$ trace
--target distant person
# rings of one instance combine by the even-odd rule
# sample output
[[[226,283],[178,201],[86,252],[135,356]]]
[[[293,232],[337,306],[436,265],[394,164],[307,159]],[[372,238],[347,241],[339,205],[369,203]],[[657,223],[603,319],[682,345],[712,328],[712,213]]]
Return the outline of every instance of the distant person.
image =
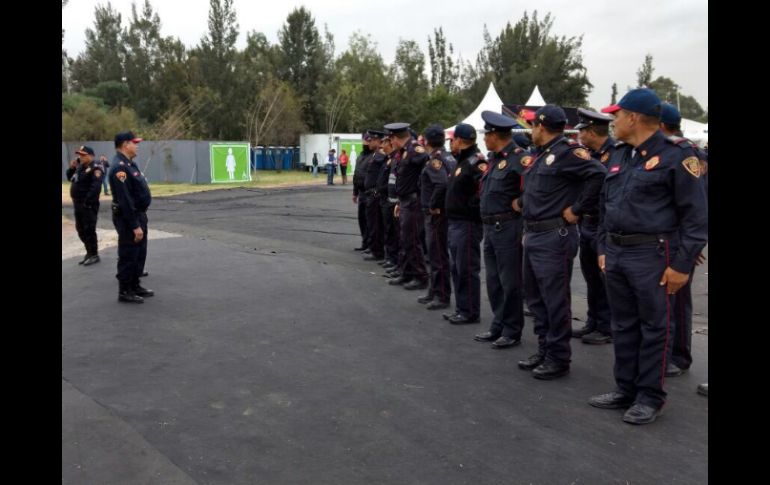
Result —
[[[110,195],[107,174],[109,173],[109,169],[110,165],[106,156],[102,154],[100,156],[99,163],[103,166],[103,171],[105,175],[102,179],[103,187],[105,195]]]
[[[312,175],[314,178],[317,177],[318,171],[318,160],[317,153],[313,153],[312,166]]]
[[[102,165],[94,162],[94,151],[90,147],[82,146],[75,152],[79,157],[70,162],[70,167],[66,173],[68,179],[72,182],[70,188],[70,195],[73,201],[77,234],[86,247],[86,256],[78,263],[85,266],[99,262],[98,247],[96,228],[99,206],[99,197],[104,176]]]
[[[327,177],[327,185],[334,185],[333,181],[334,175],[336,168],[336,149],[329,149],[328,156],[326,165]]]
[[[342,179],[342,184],[345,185],[347,180],[346,174],[349,161],[349,157],[344,149],[343,149],[341,154],[339,158],[340,171]]]

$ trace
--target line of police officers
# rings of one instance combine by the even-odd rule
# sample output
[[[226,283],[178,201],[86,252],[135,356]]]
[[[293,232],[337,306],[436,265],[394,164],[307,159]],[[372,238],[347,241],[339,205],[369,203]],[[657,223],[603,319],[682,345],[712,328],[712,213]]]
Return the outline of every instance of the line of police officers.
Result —
[[[364,259],[376,261],[385,268],[389,283],[409,290],[428,289],[418,300],[429,310],[449,308],[454,288],[454,309],[442,315],[452,325],[479,323],[482,240],[487,292],[493,316],[488,329],[474,338],[500,349],[519,345],[524,325],[524,300],[534,316],[534,331],[538,339],[538,352],[517,364],[538,379],[556,379],[570,371],[572,336],[588,344],[614,344],[616,390],[588,400],[593,407],[627,409],[622,420],[636,425],[654,422],[665,402],[664,378],[682,374],[691,364],[692,301],[690,287],[695,265],[704,261],[701,252],[707,241],[707,153],[678,133],[681,117],[675,107],[661,102],[652,89],[635,89],[604,111],[615,116],[579,109],[579,143],[564,136],[567,118],[562,108],[549,104],[537,110],[532,121],[532,149],[523,148],[512,135],[516,120],[490,111],[483,112],[486,157],[477,146],[475,126],[457,124],[451,142],[451,153],[444,151],[444,129],[433,124],[424,131],[422,145],[406,123],[394,123],[363,133],[364,149],[355,171],[353,201],[358,204]],[[587,322],[582,329],[572,330],[570,283],[574,259],[578,252],[588,295]],[[609,122],[613,120],[616,140],[609,136]]]

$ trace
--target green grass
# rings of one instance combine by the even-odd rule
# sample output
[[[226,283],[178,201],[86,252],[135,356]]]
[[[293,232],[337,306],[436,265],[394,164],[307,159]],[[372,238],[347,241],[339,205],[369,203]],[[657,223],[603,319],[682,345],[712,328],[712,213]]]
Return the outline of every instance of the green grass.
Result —
[[[166,183],[151,182],[149,185],[153,196],[167,196],[221,189],[244,187],[262,188],[281,187],[297,185],[325,185],[326,175],[319,173],[318,177],[313,178],[311,173],[296,171],[284,171],[280,173],[270,170],[268,171],[252,171],[252,182],[246,182],[210,184]],[[69,199],[69,182],[62,182],[62,193],[63,199]]]

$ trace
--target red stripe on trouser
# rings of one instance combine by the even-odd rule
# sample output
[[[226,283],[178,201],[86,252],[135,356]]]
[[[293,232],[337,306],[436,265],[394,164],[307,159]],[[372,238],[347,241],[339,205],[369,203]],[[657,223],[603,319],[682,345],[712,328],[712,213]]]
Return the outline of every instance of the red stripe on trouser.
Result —
[[[661,372],[661,390],[665,380],[665,372],[667,365],[666,361],[670,326],[670,299],[667,288],[664,288],[664,293],[666,300],[666,335],[663,353]],[[665,241],[666,267],[668,269],[669,261],[669,245],[668,241]]]

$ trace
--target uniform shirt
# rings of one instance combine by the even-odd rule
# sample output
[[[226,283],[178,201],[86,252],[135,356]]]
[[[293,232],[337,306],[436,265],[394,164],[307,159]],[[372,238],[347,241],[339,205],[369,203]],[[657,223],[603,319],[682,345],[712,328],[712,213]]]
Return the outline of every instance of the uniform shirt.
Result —
[[[411,137],[400,151],[401,157],[398,163],[396,177],[396,193],[398,197],[402,198],[410,195],[419,193],[419,178],[424,165],[429,160],[429,155],[424,147],[418,144],[419,143]]]
[[[431,151],[429,160],[425,165],[421,173],[420,179],[421,193],[421,204],[423,208],[430,209],[443,209],[445,202],[446,187],[448,176],[454,168],[456,168],[457,163],[453,156],[440,148]]]
[[[490,152],[488,156],[489,167],[481,182],[480,207],[482,216],[487,216],[512,212],[512,201],[520,197],[522,192],[522,175],[526,166],[521,164],[523,159],[526,164],[533,159],[531,155],[512,141],[499,152]]]
[[[479,203],[479,187],[480,181],[488,165],[475,145],[460,152],[457,157],[458,161],[457,167],[448,175],[445,203],[447,216],[451,219],[468,220],[481,223]]]
[[[367,190],[376,189],[377,185],[377,181],[382,167],[385,163],[387,158],[383,149],[379,149],[372,154],[372,155],[369,159],[366,169],[364,181],[364,189]]]
[[[392,158],[390,154],[386,154],[384,163],[381,166],[379,172],[377,176],[376,189],[380,194],[387,195],[389,194],[389,179],[391,168],[392,162]]]
[[[70,195],[74,203],[83,203],[88,206],[94,205],[98,205],[102,184],[102,178],[104,175],[104,169],[102,165],[96,161],[92,161],[88,166],[80,162],[75,169],[69,167],[66,174],[68,179],[72,182],[70,188]]]
[[[109,181],[113,197],[113,203],[118,205],[121,215],[133,228],[140,227],[138,216],[138,212],[145,212],[151,203],[151,195],[146,179],[134,162],[121,153],[117,153],[113,159],[112,168],[110,172]]]
[[[594,150],[589,149],[592,157],[597,159],[605,166],[610,157],[614,151],[617,141],[611,137],[608,137],[598,150],[594,151]]]
[[[397,177],[398,165],[400,161],[401,155],[401,150],[395,150],[389,155],[390,161],[389,173],[388,180],[388,189],[387,187],[389,202],[398,202],[398,197],[396,191],[396,181]]]
[[[364,150],[357,160],[357,162],[354,170],[353,181],[353,195],[356,196],[364,192],[364,183],[367,165],[372,154],[373,153],[367,149],[369,148],[364,148]]]
[[[606,170],[599,161],[592,158],[586,148],[573,140],[569,140],[562,135],[555,138],[540,148],[539,153],[532,161],[525,173],[523,197],[520,201],[525,220],[535,221],[561,217],[564,209],[571,206],[573,213],[579,216],[585,214],[586,209],[596,208],[602,183]]]
[[[662,132],[658,131],[636,148],[621,142],[616,145],[616,150],[608,162],[608,170],[601,194],[598,251],[602,255],[606,246],[606,234],[676,234],[679,242],[676,254],[670,255],[671,267],[681,273],[689,273],[694,265],[695,259],[707,242],[708,224],[705,190],[701,180],[700,162],[695,152],[689,144],[675,142],[665,137]]]

